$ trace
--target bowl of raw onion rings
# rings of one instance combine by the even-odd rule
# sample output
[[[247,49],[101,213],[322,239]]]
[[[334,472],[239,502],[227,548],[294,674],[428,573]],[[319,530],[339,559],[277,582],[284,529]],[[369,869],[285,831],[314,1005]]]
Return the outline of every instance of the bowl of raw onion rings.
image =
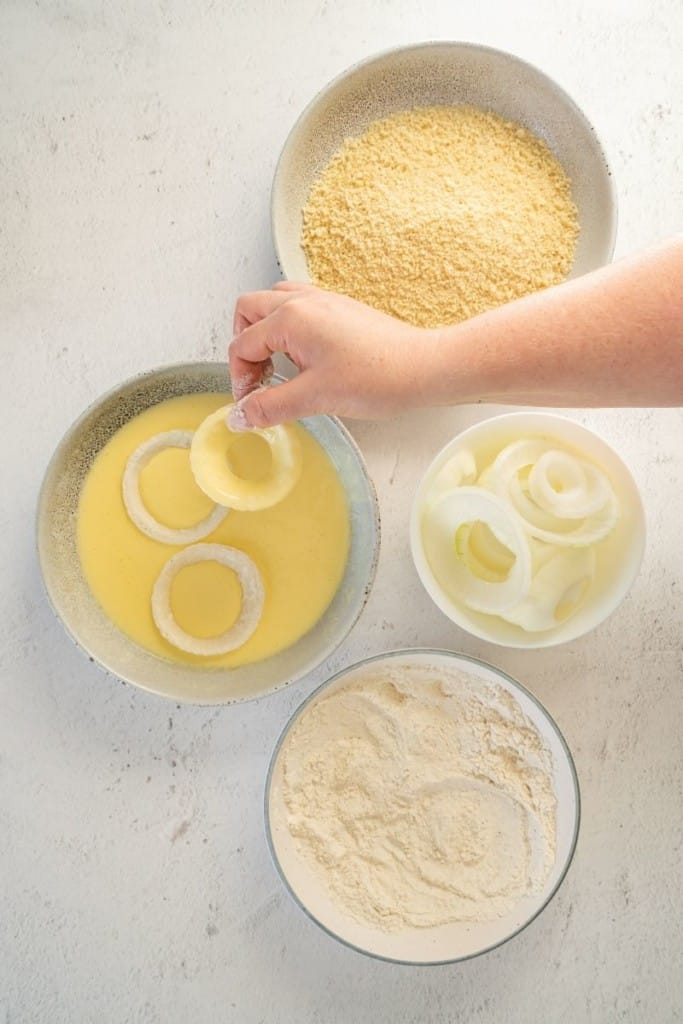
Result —
[[[410,534],[412,556],[422,584],[441,611],[468,633],[498,645],[521,648],[548,647],[574,640],[598,626],[622,603],[638,574],[645,547],[645,516],[638,489],[625,463],[606,442],[582,425],[557,415],[540,412],[518,412],[493,417],[472,426],[450,441],[430,464],[418,488],[412,510]]]

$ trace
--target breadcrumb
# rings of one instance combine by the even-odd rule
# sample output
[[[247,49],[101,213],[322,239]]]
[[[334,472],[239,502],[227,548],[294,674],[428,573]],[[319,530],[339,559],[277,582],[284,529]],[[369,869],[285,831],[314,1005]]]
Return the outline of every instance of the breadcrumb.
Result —
[[[482,110],[463,106],[420,108],[399,113],[373,123],[360,137],[348,139],[312,186],[303,214],[302,244],[312,279],[323,288],[341,292],[418,326],[433,327],[451,324],[564,280],[572,266],[579,227],[569,179],[548,146],[524,127]]]

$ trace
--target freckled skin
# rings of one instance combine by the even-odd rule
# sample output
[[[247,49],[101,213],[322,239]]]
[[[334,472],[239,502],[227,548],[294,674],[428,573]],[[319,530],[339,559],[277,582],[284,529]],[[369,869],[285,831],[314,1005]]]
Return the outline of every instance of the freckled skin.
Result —
[[[313,413],[332,413],[359,418],[379,419],[413,408],[483,402],[554,407],[683,406],[683,234],[640,255],[481,314],[452,327],[430,330],[414,327],[349,298],[300,283],[284,281],[271,290],[247,294],[238,299],[235,315],[236,337],[229,348],[231,375],[242,382],[237,392],[246,425],[262,427]],[[279,388],[255,391],[275,352],[286,354],[300,371],[297,377]]]

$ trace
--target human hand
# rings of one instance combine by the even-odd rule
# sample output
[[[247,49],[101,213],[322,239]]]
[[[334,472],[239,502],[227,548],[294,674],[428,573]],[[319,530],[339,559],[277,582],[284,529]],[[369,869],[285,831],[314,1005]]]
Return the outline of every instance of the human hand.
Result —
[[[238,430],[268,426],[309,415],[327,413],[359,418],[383,418],[409,406],[414,370],[428,332],[391,317],[347,297],[304,284],[281,281],[272,290],[249,293],[239,298],[234,315],[234,338],[228,350],[233,394],[238,403],[231,415],[230,426]],[[263,388],[272,374],[272,353],[285,353],[300,371],[297,378],[272,388]]]

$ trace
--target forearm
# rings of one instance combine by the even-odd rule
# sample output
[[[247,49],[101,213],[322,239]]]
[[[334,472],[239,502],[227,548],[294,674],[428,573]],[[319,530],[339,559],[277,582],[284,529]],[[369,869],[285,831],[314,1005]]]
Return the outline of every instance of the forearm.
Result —
[[[617,263],[576,280],[533,295],[450,328],[429,332],[419,364],[412,366],[414,397],[420,405],[483,402],[561,406],[632,406],[683,405],[683,237],[679,237],[639,257]]]

